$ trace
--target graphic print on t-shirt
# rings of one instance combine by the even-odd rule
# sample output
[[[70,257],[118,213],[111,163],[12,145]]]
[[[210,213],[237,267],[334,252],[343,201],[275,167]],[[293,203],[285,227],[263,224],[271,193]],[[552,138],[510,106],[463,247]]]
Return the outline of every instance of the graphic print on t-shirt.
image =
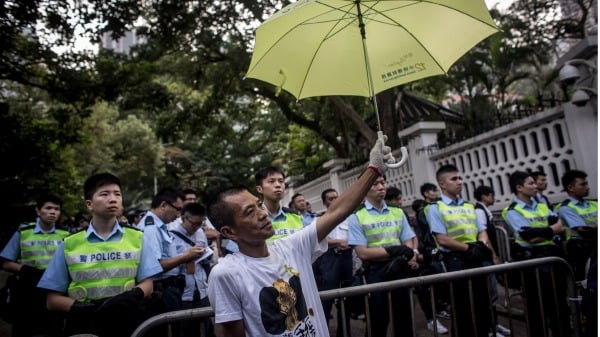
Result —
[[[267,332],[274,335],[280,335],[292,337],[302,337],[317,336],[312,319],[310,318],[315,316],[311,307],[307,311],[300,279],[295,271],[287,282],[280,278],[274,281],[271,287],[264,287],[261,291],[259,296],[262,324]]]

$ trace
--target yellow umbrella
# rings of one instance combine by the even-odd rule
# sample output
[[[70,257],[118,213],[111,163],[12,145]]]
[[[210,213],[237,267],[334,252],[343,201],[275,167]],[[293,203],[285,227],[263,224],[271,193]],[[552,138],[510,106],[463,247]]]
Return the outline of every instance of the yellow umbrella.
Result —
[[[299,99],[315,96],[342,95],[372,97],[383,90],[426,77],[446,73],[452,64],[481,40],[498,31],[483,0],[432,0],[428,1],[402,0],[300,0],[281,9],[257,28],[253,55],[246,77],[258,79],[272,84],[287,91]],[[376,100],[373,99],[377,120],[378,129],[381,130]]]

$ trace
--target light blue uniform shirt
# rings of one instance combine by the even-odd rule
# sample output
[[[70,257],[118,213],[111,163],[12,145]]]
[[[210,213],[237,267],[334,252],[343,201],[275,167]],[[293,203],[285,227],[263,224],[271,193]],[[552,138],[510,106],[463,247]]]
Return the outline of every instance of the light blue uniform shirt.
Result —
[[[280,221],[281,222],[285,221],[287,219],[286,214],[283,210],[281,206],[277,212],[274,216],[270,211],[267,210],[269,218],[272,222]],[[225,248],[231,252],[233,253],[238,252],[239,252],[239,247],[235,241],[233,240],[229,240]],[[311,222],[307,223],[305,221],[304,217],[301,216],[303,222],[303,226],[305,227],[311,224],[316,218],[317,217],[312,218]]]
[[[60,243],[49,265],[38,284],[38,287],[41,288],[63,293],[67,293],[68,287],[71,282],[68,271],[64,250],[64,243]],[[149,253],[147,248],[142,244],[140,259],[140,263],[138,267],[136,278],[137,283],[154,275],[161,272],[162,268],[157,260],[153,259]],[[102,238],[95,230],[91,222],[85,234],[87,240],[91,243],[120,241],[123,236],[123,229],[117,222],[111,232],[106,239]]]
[[[307,211],[303,214],[301,214],[303,225],[305,227],[311,224],[317,216],[313,213]]]
[[[150,211],[145,215],[154,217],[154,224],[145,226],[143,238],[144,246],[149,250],[151,255],[158,261],[165,259],[169,259],[178,256],[176,247],[173,243],[173,235],[169,233],[167,226],[160,218]],[[154,280],[159,280],[179,275],[179,271],[178,268],[173,268],[154,277]]]
[[[513,209],[507,211],[506,218],[507,223],[515,233],[519,232],[523,227],[531,227],[531,225],[527,219],[517,211]],[[535,212],[538,204],[534,198],[531,198],[531,206],[527,205],[526,203],[519,199],[515,196],[513,200],[518,205],[525,210]],[[556,213],[550,209],[548,216],[556,216]],[[532,246],[529,244],[524,244],[518,243],[525,247]]]
[[[352,214],[347,218],[349,231],[348,236],[348,244],[352,246],[367,246],[368,242],[365,234],[356,214]],[[407,220],[406,214],[404,215],[402,221],[402,227],[399,238],[401,243],[416,237]],[[384,201],[382,210],[380,211],[367,200],[364,204],[367,211],[370,215],[384,215],[389,213],[390,211],[386,203]]]
[[[187,264],[183,264],[174,269],[178,269],[180,274],[185,276],[186,280],[186,284],[182,296],[182,301],[193,301],[194,292],[197,288],[201,299],[207,297],[207,289],[208,285],[207,281],[208,277],[203,267],[197,262],[195,262],[194,274],[187,274]],[[204,248],[208,247],[208,241],[202,229],[198,229],[194,234],[190,235],[184,227],[180,223],[172,230],[182,234],[182,235],[198,245]],[[176,235],[173,235],[174,243],[178,254],[182,254],[191,247],[190,243],[185,241]],[[210,257],[207,257],[208,261],[210,261]]]
[[[583,218],[572,208],[566,205],[564,206],[560,206],[558,214],[563,224],[567,225],[570,228],[575,228],[585,226],[589,226],[585,222]],[[589,201],[585,200],[578,200],[569,196],[569,199],[572,203],[581,208],[585,209],[590,207]]]
[[[17,262],[20,257],[20,231],[17,230],[0,253],[0,258],[10,261]],[[44,233],[39,223],[39,216],[36,220],[35,225],[33,232],[37,234]],[[53,233],[57,230],[54,223],[48,233]],[[29,225],[30,224],[25,224],[19,227],[20,229]]]
[[[442,219],[437,203],[431,203],[429,207],[427,214],[427,220],[430,226],[430,230],[435,238],[435,233],[447,235],[447,228],[445,224]],[[455,201],[442,193],[440,200],[445,204],[449,206],[461,206],[465,203],[463,199],[459,196]],[[476,218],[476,225],[478,233],[482,231],[486,230],[486,225],[478,218]],[[448,252],[450,250],[440,245],[440,250]]]

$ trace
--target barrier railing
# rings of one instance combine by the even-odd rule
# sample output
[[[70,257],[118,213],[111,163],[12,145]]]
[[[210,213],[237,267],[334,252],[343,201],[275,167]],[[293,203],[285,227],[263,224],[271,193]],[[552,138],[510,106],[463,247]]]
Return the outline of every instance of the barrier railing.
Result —
[[[561,272],[561,277],[566,277],[567,291],[567,299],[570,310],[570,319],[574,337],[580,337],[580,316],[578,296],[572,270],[565,260],[555,257],[547,257],[524,261],[507,263],[460,271],[443,273],[378,283],[324,291],[320,292],[321,300],[340,299],[344,304],[350,297],[363,296],[365,305],[367,332],[370,322],[368,303],[368,294],[381,291],[389,292],[401,288],[412,288],[443,283],[464,279],[471,279],[485,275],[498,274],[504,275],[504,280],[508,280],[508,272],[519,272],[521,281],[525,271],[529,272],[535,269],[538,286],[540,281],[539,268],[550,265],[554,271],[556,264],[568,272],[564,276]],[[197,308],[165,313],[152,317],[141,324],[133,333],[131,337],[142,337],[153,328],[160,325],[173,323],[179,321],[212,317],[214,314],[211,308]],[[539,336],[540,331],[527,331],[527,336]],[[342,322],[346,316],[345,305],[341,305]],[[544,306],[544,300],[542,296],[538,296],[540,307]],[[508,284],[499,284],[507,290],[505,294],[509,297]],[[508,317],[511,328],[514,317],[509,313]],[[435,294],[432,289],[432,305],[435,301]],[[551,275],[553,283],[556,275],[552,271]],[[473,292],[470,288],[470,297],[473,297]],[[413,306],[413,327],[414,325],[414,304]],[[527,320],[527,310],[525,310],[525,320]],[[344,330],[344,336],[348,336],[348,332]],[[547,332],[547,327],[544,323],[544,327]],[[452,303],[453,308],[457,303]]]

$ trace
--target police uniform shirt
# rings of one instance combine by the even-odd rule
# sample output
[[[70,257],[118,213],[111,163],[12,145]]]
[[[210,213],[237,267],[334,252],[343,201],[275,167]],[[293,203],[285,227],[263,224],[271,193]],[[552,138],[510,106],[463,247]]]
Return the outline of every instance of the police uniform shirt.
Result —
[[[589,226],[585,222],[581,215],[580,215],[572,208],[566,205],[561,205],[558,212],[560,218],[564,224],[571,228],[575,228],[585,226]],[[590,207],[589,201],[585,200],[580,200],[570,197],[569,198],[570,202],[579,207],[583,209],[586,209]]]
[[[147,215],[153,217],[153,224],[149,225],[147,221],[143,237],[143,244],[157,261],[168,259],[178,256],[175,245],[173,244],[173,236],[170,234],[166,224],[157,216],[148,210]],[[154,277],[154,280],[159,280],[179,275],[179,272],[177,268],[173,268]]]
[[[20,256],[20,242],[21,234],[19,230],[17,230],[0,253],[0,258],[6,260],[15,262],[19,260]],[[39,216],[36,220],[35,226],[33,232],[37,234],[44,233],[42,228],[39,223]],[[57,230],[54,223],[51,228],[47,233],[53,233]],[[25,224],[26,227],[29,224]]]
[[[282,207],[279,207],[278,211],[274,214],[272,214],[267,208],[267,211],[269,218],[271,222],[282,222],[286,221],[287,217],[285,212],[284,212]],[[228,240],[228,242],[225,248],[231,252],[234,253],[239,252],[239,247],[237,243],[233,240]],[[307,226],[304,222],[304,218],[303,220],[303,226],[305,227]]]
[[[519,232],[523,227],[532,227],[528,220],[524,217],[517,211],[513,209],[509,209],[506,214],[506,221],[507,223],[515,233]],[[523,209],[527,211],[536,212],[538,203],[534,198],[531,198],[531,206],[527,205],[526,203],[519,199],[515,196],[513,201],[519,206]],[[556,216],[556,214],[550,209],[548,216]]]
[[[38,284],[38,288],[41,288],[62,293],[67,293],[68,287],[71,281],[69,275],[64,250],[64,244],[61,242],[49,265]],[[138,267],[136,278],[136,283],[162,272],[162,268],[158,262],[151,255],[147,247],[142,244],[140,259],[140,263]],[[108,242],[120,241],[123,236],[123,228],[117,222],[113,229],[106,239],[102,238],[95,230],[91,222],[90,225],[86,230],[86,238],[89,243]]]
[[[432,234],[435,235],[435,233],[447,235],[447,229],[445,224],[442,219],[437,202],[429,205],[428,213],[426,212],[427,221],[428,221]],[[455,200],[452,199],[443,194],[439,200],[445,204],[449,206],[461,206],[465,203],[463,199],[459,197]],[[486,224],[482,223],[477,217],[476,219],[476,224],[478,233],[482,231],[486,230]],[[450,250],[445,247],[441,246],[440,250],[448,252]]]
[[[203,267],[196,261],[194,261],[195,265],[194,268],[195,270],[193,274],[188,274],[187,270],[187,264],[183,264],[178,267],[180,274],[186,276],[186,285],[181,298],[185,301],[193,301],[194,292],[197,288],[201,299],[207,296],[207,289],[208,285],[207,280],[207,275]],[[203,231],[199,229],[191,235],[187,231],[182,225],[178,225],[174,230],[198,245],[204,248],[208,247],[208,241]],[[185,241],[176,235],[174,235],[174,244],[176,247],[178,254],[182,254],[191,247],[190,243]]]
[[[303,225],[305,227],[311,224],[316,219],[316,215],[313,213],[307,211],[302,214],[300,214],[302,219]]]
[[[360,223],[356,214],[351,214],[348,219],[349,234],[348,235],[348,244],[352,246],[367,246],[368,244],[367,238]],[[407,220],[407,216],[404,214],[402,221],[402,227],[399,239],[401,243],[411,239],[416,236],[415,235]],[[380,211],[373,205],[369,201],[365,200],[364,205],[365,208],[370,215],[384,215],[389,213],[390,211],[386,203],[384,201],[382,210]]]

